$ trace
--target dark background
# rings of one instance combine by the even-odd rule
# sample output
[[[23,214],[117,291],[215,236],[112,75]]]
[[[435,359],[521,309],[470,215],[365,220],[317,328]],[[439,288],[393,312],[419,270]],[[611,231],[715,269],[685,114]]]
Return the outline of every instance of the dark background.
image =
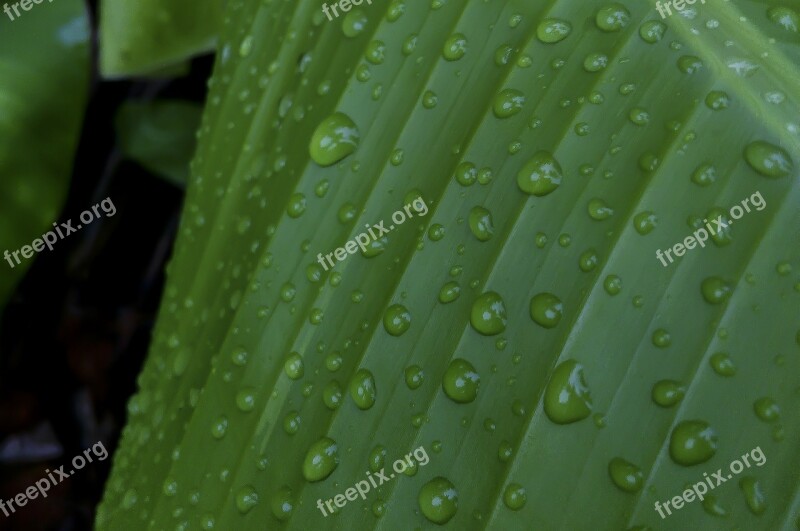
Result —
[[[96,5],[93,5],[95,71],[67,200],[58,221],[77,220],[80,213],[109,196],[117,211],[113,217],[102,216],[56,244],[53,251],[40,252],[4,310],[0,322],[0,498],[8,500],[46,476],[45,470],[64,466],[69,471],[71,459],[101,440],[110,456],[103,461],[96,460],[50,490],[46,498],[38,497],[8,517],[0,512],[0,530],[91,530],[95,507],[101,498],[119,436],[126,419],[126,402],[135,390],[136,378],[146,354],[164,283],[164,268],[170,254],[179,219],[184,191],[120,156],[112,122],[119,105],[128,100],[143,101],[166,98],[203,102],[213,60],[208,56],[194,60],[189,74],[181,79],[101,82],[96,72]]]

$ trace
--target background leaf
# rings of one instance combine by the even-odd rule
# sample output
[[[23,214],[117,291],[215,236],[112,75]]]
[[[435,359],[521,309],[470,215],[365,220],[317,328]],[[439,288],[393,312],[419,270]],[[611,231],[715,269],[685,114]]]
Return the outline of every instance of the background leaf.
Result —
[[[145,75],[168,68],[193,56],[213,49],[218,33],[223,4],[222,0],[172,0],[165,2],[154,0],[100,0],[100,71],[105,78],[116,78],[134,75]]]
[[[78,0],[60,0],[56,3],[39,5],[12,21],[4,15],[0,21],[0,118],[0,243],[2,248],[13,252],[46,232],[57,218],[65,199],[86,102],[90,76],[88,15],[84,4]],[[5,301],[34,258],[24,259],[19,255],[22,263],[12,269],[4,259],[3,266],[6,270],[0,277],[0,301]]]
[[[116,121],[116,129],[122,151],[124,156],[136,161],[149,170],[166,178],[178,187],[185,187],[188,176],[188,165],[194,153],[196,143],[195,132],[199,126],[202,110],[201,106],[191,102],[171,100],[142,103],[127,102],[120,108]]]

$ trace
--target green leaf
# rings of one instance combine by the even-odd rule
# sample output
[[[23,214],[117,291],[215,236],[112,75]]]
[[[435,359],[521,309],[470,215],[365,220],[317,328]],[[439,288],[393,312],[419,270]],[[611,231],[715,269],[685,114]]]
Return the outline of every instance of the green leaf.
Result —
[[[48,231],[62,209],[67,191],[87,97],[90,74],[88,17],[84,3],[78,0],[61,0],[53,4],[33,5],[32,9],[11,20],[5,14],[0,22],[0,249],[13,253]],[[13,268],[5,258],[2,265],[4,271],[0,277],[0,306],[4,303],[33,260],[18,253],[19,263],[11,256]]]
[[[317,2],[233,3],[213,81],[158,326],[97,520],[98,530],[149,522],[149,528],[290,529],[552,529],[791,529],[800,514],[798,479],[800,339],[799,227],[800,81],[798,33],[779,25],[764,2],[704,2],[662,22],[651,3],[424,2],[376,0],[330,22]],[[696,500],[662,519],[654,508],[736,460],[744,467],[739,476],[715,488],[706,510]],[[318,505],[337,496],[415,451],[430,457],[326,516]],[[657,255],[681,242],[746,198],[748,208],[732,226],[662,263]],[[320,260],[382,221],[396,226],[383,240],[323,270]],[[391,217],[420,195],[426,205],[402,224]]]
[[[149,0],[100,0],[100,71],[105,78],[117,78],[138,75],[160,75],[159,71],[173,67],[189,58],[212,50],[217,38],[223,5],[222,0],[171,0],[167,1]]]
[[[201,106],[191,102],[176,100],[166,100],[145,103],[127,102],[119,109],[115,125],[123,155],[139,163],[149,170],[165,178],[177,186],[184,187],[188,177],[188,167],[196,146],[195,132],[199,126],[202,110]]]

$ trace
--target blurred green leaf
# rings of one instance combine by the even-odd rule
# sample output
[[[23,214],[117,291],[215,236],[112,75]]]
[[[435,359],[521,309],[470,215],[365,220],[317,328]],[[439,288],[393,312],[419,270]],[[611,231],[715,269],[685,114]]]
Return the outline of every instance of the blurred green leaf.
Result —
[[[163,177],[181,188],[185,187],[189,171],[189,165],[196,146],[196,131],[199,125],[202,113],[202,105],[186,101],[172,100],[171,101],[137,102],[126,102],[120,107],[115,122],[116,130],[123,155],[137,162],[149,170]]]
[[[88,15],[85,4],[80,0],[58,0],[57,2],[39,4],[12,21],[4,14],[0,17],[0,252],[7,249],[11,252],[30,243],[49,229],[63,207],[87,99],[90,76],[90,60]],[[35,258],[24,259],[19,255],[22,263],[12,269],[6,260],[2,261],[0,279],[0,304],[5,301],[16,284]]]
[[[100,71],[105,78],[115,78],[146,74],[164,69],[198,54],[211,51],[215,44],[222,15],[223,0],[100,0]]]

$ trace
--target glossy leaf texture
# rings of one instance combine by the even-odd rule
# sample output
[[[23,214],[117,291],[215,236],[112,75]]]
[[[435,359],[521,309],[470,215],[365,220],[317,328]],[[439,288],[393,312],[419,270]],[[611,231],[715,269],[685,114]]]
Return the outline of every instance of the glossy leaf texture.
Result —
[[[84,3],[78,0],[60,0],[54,4],[43,3],[11,20],[4,15],[0,21],[0,247],[12,253],[52,229],[51,225],[57,218],[65,200],[87,99],[90,74],[90,62],[88,14]],[[34,259],[17,254],[20,264],[12,257],[13,269],[5,259],[2,266],[5,270],[0,278],[0,304],[4,303]]]
[[[797,30],[765,2],[705,2],[664,20],[648,2],[374,1],[329,22],[316,1],[272,1],[253,4],[231,1],[218,57],[158,326],[97,520],[97,528],[342,529],[630,529],[793,529],[800,514],[797,446],[800,441],[800,294],[799,83]],[[689,504],[662,520],[653,507],[758,447],[767,460],[713,490],[714,500]],[[316,502],[328,500],[421,446],[431,459],[324,517]],[[746,199],[748,207],[727,229],[662,264],[656,252],[669,250]],[[395,228],[363,255],[360,250],[325,271],[318,260],[382,221]],[[421,195],[429,210],[400,223],[391,216]]]

